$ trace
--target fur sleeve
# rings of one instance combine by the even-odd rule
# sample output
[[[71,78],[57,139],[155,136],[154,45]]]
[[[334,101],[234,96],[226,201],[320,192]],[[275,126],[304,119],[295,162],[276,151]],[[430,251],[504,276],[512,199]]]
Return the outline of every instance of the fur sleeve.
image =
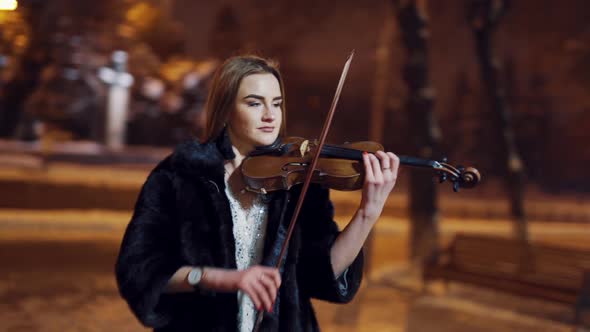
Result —
[[[182,264],[174,253],[177,242],[173,215],[174,211],[174,192],[169,172],[158,167],[150,174],[141,191],[136,204],[133,216],[126,230],[115,267],[116,277],[120,293],[136,316],[144,325],[156,328],[166,325],[170,320],[170,315],[161,299],[161,295],[169,279]]]
[[[337,224],[333,221],[334,209],[329,197],[329,189],[323,189],[318,186],[310,187],[299,218],[301,223],[302,235],[301,251],[298,266],[298,279],[303,291],[315,298],[333,302],[344,303],[351,301],[358,290],[362,279],[363,265],[363,254],[362,250],[349,267],[339,277],[335,278],[330,255],[331,247],[339,233]]]

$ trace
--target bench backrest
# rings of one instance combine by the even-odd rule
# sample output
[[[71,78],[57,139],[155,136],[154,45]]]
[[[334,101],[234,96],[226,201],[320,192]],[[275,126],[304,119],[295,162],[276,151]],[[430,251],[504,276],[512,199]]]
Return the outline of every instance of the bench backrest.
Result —
[[[508,279],[517,280],[542,286],[575,291],[580,290],[583,282],[584,272],[590,270],[590,250],[562,248],[543,244],[533,244],[525,245],[514,239],[460,234],[455,237],[450,248],[450,263],[454,269],[479,274],[483,274],[501,279]]]

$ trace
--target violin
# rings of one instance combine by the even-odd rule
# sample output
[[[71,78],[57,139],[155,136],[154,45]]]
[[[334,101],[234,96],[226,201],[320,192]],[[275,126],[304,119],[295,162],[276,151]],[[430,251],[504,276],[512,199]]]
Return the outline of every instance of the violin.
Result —
[[[288,190],[294,185],[303,183],[314,156],[317,152],[318,142],[299,137],[288,137],[269,146],[257,148],[244,159],[241,168],[247,190],[264,194],[268,192],[279,190]],[[384,151],[383,146],[376,142],[362,141],[337,145],[324,144],[319,155],[319,159],[311,177],[311,182],[320,184],[324,187],[337,190],[348,191],[362,189],[364,178],[364,168],[362,160],[362,152],[374,153],[379,150]],[[398,156],[402,165],[432,169],[438,177],[441,183],[449,180],[453,185],[453,189],[456,193],[460,188],[472,188],[481,180],[481,176],[477,169],[471,167],[453,166],[443,161],[428,160],[409,156]]]

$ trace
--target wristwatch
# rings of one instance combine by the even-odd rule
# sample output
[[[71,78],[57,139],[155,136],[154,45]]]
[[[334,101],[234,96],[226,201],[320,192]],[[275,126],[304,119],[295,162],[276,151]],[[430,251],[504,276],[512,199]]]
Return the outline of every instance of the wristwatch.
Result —
[[[193,267],[188,274],[187,279],[188,283],[194,288],[198,287],[203,275],[203,268],[201,267]]]

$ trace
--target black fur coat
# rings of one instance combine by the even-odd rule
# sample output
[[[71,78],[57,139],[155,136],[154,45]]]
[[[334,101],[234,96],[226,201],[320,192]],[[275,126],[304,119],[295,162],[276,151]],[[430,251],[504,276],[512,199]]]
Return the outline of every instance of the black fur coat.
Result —
[[[163,290],[167,282],[177,269],[184,265],[217,267],[235,269],[236,264],[231,212],[225,192],[223,160],[234,158],[228,136],[222,134],[217,140],[207,143],[190,142],[179,146],[172,155],[165,159],[151,172],[140,193],[132,219],[127,227],[116,264],[116,276],[121,296],[127,301],[132,311],[143,324],[159,331],[237,331],[237,293],[225,293],[203,290],[187,293],[165,294]],[[358,290],[362,278],[363,252],[339,278],[335,280],[330,261],[330,248],[339,231],[333,220],[333,209],[327,190],[313,184],[309,190],[288,248],[287,257],[281,270],[282,282],[272,313],[265,313],[261,331],[319,331],[318,325],[310,300],[314,298],[343,303],[350,301]],[[301,185],[288,190],[266,194],[269,206],[263,265],[274,266],[298,197]]]

